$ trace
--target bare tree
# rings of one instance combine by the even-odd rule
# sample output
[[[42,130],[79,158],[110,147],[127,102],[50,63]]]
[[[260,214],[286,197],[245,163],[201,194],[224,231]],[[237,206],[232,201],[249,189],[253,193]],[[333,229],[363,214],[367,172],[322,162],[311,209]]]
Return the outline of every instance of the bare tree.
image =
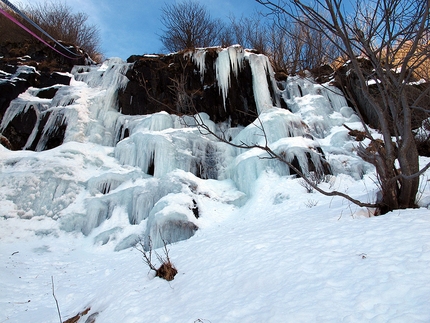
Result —
[[[164,4],[162,11],[161,21],[165,28],[160,38],[164,46],[167,50],[172,52],[179,51],[184,49],[200,47],[206,47],[219,44],[218,35],[222,29],[223,23],[217,19],[213,19],[205,6],[196,1],[190,0],[171,4]]]
[[[7,42],[20,42],[28,38],[28,33],[22,29],[13,22],[4,16],[0,14],[0,44],[3,44]],[[8,13],[16,19],[20,20],[18,16],[7,7],[7,6],[0,2],[0,8]]]
[[[420,169],[417,147],[414,138],[412,116],[418,111],[429,113],[428,98],[430,87],[426,87],[415,97],[408,96],[409,85],[414,76],[413,72],[429,60],[428,32],[429,28],[429,0],[410,1],[406,0],[375,0],[357,1],[352,9],[345,7],[341,0],[289,0],[275,1],[255,0],[271,11],[278,18],[287,17],[294,20],[304,16],[309,23],[304,22],[309,28],[325,35],[340,52],[350,60],[351,73],[348,77],[356,80],[352,87],[344,84],[343,89],[361,117],[366,136],[370,141],[369,146],[359,145],[358,155],[375,166],[382,195],[378,203],[382,212],[403,208],[414,207],[419,183],[419,175],[429,168],[430,163]],[[372,135],[365,123],[358,97],[363,98],[369,108],[374,112],[378,119],[381,139]],[[363,58],[370,64],[370,69],[364,70],[360,63]],[[403,50],[402,60],[395,60]],[[371,87],[368,83],[375,83],[376,91]]]
[[[26,5],[22,10],[26,15],[55,39],[78,46],[84,49],[89,55],[95,59],[100,55],[100,31],[96,26],[88,23],[88,14],[81,12],[74,13],[72,9],[63,2],[47,1],[43,3],[34,3]]]
[[[235,43],[239,44],[244,47],[254,49],[263,54],[267,54],[268,44],[268,39],[267,35],[268,29],[267,21],[264,20],[262,16],[255,12],[252,16],[248,17],[243,16],[237,20],[234,16],[230,17],[230,23],[229,30],[233,35]]]
[[[268,56],[273,66],[276,71],[283,71],[290,74],[294,74],[301,70],[316,68],[339,56],[332,45],[324,34],[318,32],[313,28],[308,26],[314,24],[304,17],[298,20],[286,19],[289,17],[276,17],[279,19],[272,19],[272,15],[265,15],[259,12],[255,12],[254,14],[248,17],[243,15],[239,20],[235,16],[230,17],[230,24],[224,33],[230,37],[228,42],[223,42],[228,45],[239,44],[246,48],[251,48]]]
[[[294,74],[300,71],[307,70],[311,70],[328,63],[339,56],[338,50],[332,44],[325,34],[320,32],[313,27],[314,22],[303,16],[291,18],[287,16],[274,16],[269,14],[264,16],[271,22],[268,24],[269,36],[268,47],[267,51],[275,70],[283,70],[290,74]]]

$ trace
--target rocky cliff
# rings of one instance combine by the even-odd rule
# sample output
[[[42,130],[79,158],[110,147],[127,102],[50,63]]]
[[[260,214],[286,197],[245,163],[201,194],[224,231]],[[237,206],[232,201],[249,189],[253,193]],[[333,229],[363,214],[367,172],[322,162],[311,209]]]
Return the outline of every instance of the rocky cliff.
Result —
[[[266,75],[268,88],[272,94],[273,105],[280,105],[280,101],[276,96],[276,84],[270,71],[271,67],[266,58],[261,55],[262,62],[252,64],[252,60],[244,59],[245,51],[240,47],[230,47],[229,49],[215,48],[191,50],[168,55],[131,56],[127,61],[133,64],[126,74],[129,81],[125,89],[121,90],[118,95],[120,111],[125,114],[147,114],[157,112],[161,109],[175,114],[192,114],[198,112],[206,112],[215,123],[229,119],[233,125],[247,125],[255,120],[257,113],[257,103],[254,91],[253,68],[259,68],[258,63],[262,65],[262,72]],[[192,100],[190,101],[183,100],[184,96]],[[231,67],[225,70],[225,66]]]

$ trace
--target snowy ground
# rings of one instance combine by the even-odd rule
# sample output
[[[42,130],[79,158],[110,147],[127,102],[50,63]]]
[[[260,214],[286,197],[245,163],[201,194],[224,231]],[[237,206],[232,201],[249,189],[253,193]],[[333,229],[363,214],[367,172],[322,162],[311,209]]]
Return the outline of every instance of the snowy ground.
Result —
[[[58,313],[52,291],[52,278],[63,321],[91,307],[79,322],[84,322],[91,315],[97,312],[96,322],[213,322],[430,322],[430,218],[428,209],[403,210],[377,217],[367,217],[367,212],[337,198],[327,198],[315,193],[307,193],[297,181],[268,172],[262,175],[254,187],[254,197],[242,207],[214,209],[209,206],[201,215],[202,227],[192,238],[169,246],[170,256],[178,271],[176,278],[170,282],[155,277],[142,262],[140,253],[135,249],[113,252],[114,244],[110,242],[102,246],[93,246],[94,234],[87,237],[59,230],[57,221],[43,217],[34,217],[28,220],[12,218],[0,220],[0,287],[0,322],[59,322]],[[371,176],[357,182],[346,175],[336,178],[335,186],[347,190],[356,197],[365,197],[373,186]],[[427,183],[422,199],[430,196]]]

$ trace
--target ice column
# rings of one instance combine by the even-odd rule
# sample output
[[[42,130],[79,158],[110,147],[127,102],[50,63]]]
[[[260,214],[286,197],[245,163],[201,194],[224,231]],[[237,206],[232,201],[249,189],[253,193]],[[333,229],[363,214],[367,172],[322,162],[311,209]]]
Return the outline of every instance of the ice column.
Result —
[[[274,73],[267,56],[250,53],[247,56],[252,72],[253,90],[256,103],[257,109],[258,114],[273,107],[274,105],[270,91],[269,86],[273,89],[277,89],[275,81],[273,78]],[[276,106],[280,107],[279,99],[280,98],[276,97]],[[271,80],[270,86],[267,79],[267,75],[269,75]]]

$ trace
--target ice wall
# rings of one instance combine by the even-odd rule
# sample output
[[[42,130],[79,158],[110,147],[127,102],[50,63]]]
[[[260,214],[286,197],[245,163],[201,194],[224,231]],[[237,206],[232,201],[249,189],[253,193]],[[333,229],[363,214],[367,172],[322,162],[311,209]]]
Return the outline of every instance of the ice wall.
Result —
[[[259,54],[251,53],[247,53],[247,58],[250,64],[252,72],[254,94],[257,107],[257,110],[259,114],[264,111],[273,107],[273,106],[280,107],[280,103],[278,95],[278,88],[275,81],[274,77],[274,73],[271,65],[267,56]]]
[[[300,117],[287,110],[278,108],[272,108],[261,113],[259,119],[244,129],[231,141],[237,146],[252,147],[256,145],[269,148],[279,155],[284,156],[285,160],[294,164],[305,174],[308,175],[311,169],[318,174],[324,174],[323,157],[319,150],[319,143],[312,139],[309,133],[309,129],[303,122]],[[252,186],[248,183],[253,183],[265,170],[270,169],[283,176],[292,174],[290,168],[284,163],[271,157],[264,149],[258,148],[246,149],[248,148],[236,148],[235,152],[236,157],[230,165],[228,169],[229,177],[233,179],[239,189],[249,195],[253,195]]]
[[[211,142],[208,138],[201,135],[198,128],[188,128],[170,129],[159,131],[140,131],[133,133],[130,137],[119,142],[115,148],[115,156],[121,163],[138,167],[146,173],[159,178],[176,169],[180,169],[194,174],[203,178],[217,178],[219,170],[223,160],[222,152],[217,150],[219,144]]]

